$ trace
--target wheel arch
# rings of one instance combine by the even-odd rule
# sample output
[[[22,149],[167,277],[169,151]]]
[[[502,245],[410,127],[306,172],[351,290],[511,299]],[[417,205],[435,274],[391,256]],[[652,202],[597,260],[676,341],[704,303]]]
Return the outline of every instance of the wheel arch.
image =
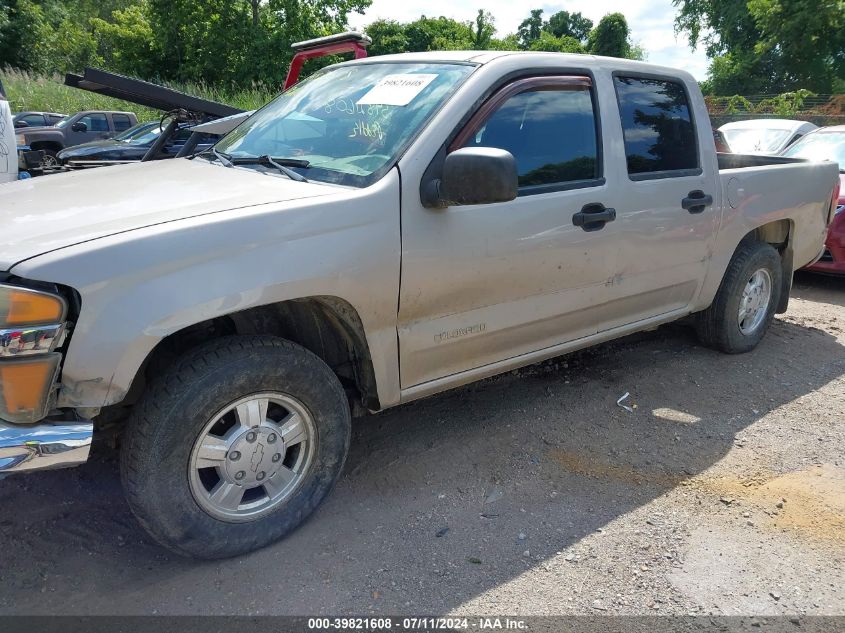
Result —
[[[785,218],[762,224],[749,231],[740,242],[734,251],[734,256],[741,246],[750,241],[767,243],[774,247],[780,255],[782,270],[781,285],[778,303],[775,313],[780,314],[787,311],[794,269],[793,256],[794,220]]]
[[[193,348],[210,340],[233,334],[273,335],[300,345],[321,358],[338,377],[348,395],[354,413],[362,414],[367,410],[381,409],[373,363],[363,323],[356,309],[347,301],[339,297],[319,295],[275,302],[211,318],[182,328],[161,339],[146,357],[138,369],[127,393],[120,406],[131,405],[141,397],[151,376],[163,371],[181,355]]]
[[[57,141],[44,139],[46,140],[36,140],[30,143],[29,146],[33,151],[42,150],[50,150],[58,152],[64,149],[64,145]]]

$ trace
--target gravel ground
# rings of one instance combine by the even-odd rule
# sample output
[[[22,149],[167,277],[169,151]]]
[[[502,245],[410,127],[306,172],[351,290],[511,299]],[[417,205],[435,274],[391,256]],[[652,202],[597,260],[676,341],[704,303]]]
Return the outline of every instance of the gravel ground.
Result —
[[[845,614],[845,280],[801,275],[788,313],[779,317],[759,348],[750,354],[728,357],[701,347],[687,328],[671,326],[485,381],[357,421],[345,474],[331,497],[306,524],[285,541],[255,554],[224,562],[198,563],[176,558],[153,544],[135,523],[121,495],[114,453],[103,447],[84,467],[0,481],[0,612],[7,614],[514,614]],[[615,403],[627,391],[631,413]]]

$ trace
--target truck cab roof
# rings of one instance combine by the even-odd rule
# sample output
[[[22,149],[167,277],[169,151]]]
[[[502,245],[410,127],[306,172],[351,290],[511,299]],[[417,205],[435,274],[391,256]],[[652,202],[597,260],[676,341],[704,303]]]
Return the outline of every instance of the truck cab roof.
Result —
[[[337,65],[377,63],[468,63],[480,65],[490,65],[518,61],[522,69],[534,67],[540,69],[553,66],[570,65],[575,69],[606,68],[610,67],[616,70],[677,78],[691,81],[695,81],[690,73],[678,69],[635,60],[584,54],[524,51],[495,51],[462,50],[458,51],[435,51],[404,53],[376,56],[347,61]]]

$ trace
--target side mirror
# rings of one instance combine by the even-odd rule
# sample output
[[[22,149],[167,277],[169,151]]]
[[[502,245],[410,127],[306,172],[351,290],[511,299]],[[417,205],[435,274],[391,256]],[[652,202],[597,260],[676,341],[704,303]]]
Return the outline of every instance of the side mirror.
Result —
[[[445,157],[442,179],[431,184],[435,189],[431,206],[440,207],[455,205],[472,205],[511,201],[517,197],[518,189],[518,174],[515,160],[512,154],[502,149],[483,147],[471,147],[455,150]]]
[[[14,126],[16,128],[22,128],[29,127],[29,125],[27,121],[20,119],[22,120],[15,121]]]
[[[87,130],[87,124],[81,121],[77,121],[71,127],[72,131],[79,132],[86,132]]]

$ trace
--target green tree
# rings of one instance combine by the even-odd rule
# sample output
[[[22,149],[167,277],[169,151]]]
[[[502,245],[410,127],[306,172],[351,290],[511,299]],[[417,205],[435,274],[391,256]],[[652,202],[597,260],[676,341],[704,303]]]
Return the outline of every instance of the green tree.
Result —
[[[294,42],[335,33],[345,29],[349,12],[363,11],[372,0],[269,0],[255,4],[250,0],[205,0],[200,3],[193,0],[149,0],[149,21],[154,37],[153,47],[159,54],[162,78],[248,86],[255,82],[277,85],[282,82],[292,56],[290,45]],[[333,60],[323,59],[309,62],[305,71],[313,70]]]
[[[804,88],[820,92],[829,92],[837,81],[845,77],[845,0],[672,0],[679,10],[676,20],[676,30],[686,33],[692,47],[702,42],[711,61],[709,73],[713,91],[717,94],[766,92],[775,93]]]
[[[785,84],[789,86],[829,91],[835,77],[845,77],[845,0],[748,0],[747,8],[762,36],[753,49],[759,55],[779,55]]]
[[[51,29],[47,40],[47,44],[49,52],[47,57],[49,69],[61,72],[78,71],[86,66],[102,64],[103,60],[98,53],[98,43],[88,26],[66,18],[59,23],[57,27]]]
[[[40,71],[48,70],[50,27],[40,4],[32,0],[5,0],[0,3],[0,8],[4,17],[0,22],[0,67],[7,65],[25,70]]]
[[[495,24],[494,19],[491,13],[479,8],[472,30],[472,45],[474,49],[481,50],[485,50],[490,47],[495,31]]]
[[[372,39],[372,43],[368,48],[368,55],[380,55],[401,53],[409,50],[409,45],[407,37],[405,33],[405,25],[394,20],[379,19],[369,24],[366,28],[367,35]]]
[[[623,14],[618,12],[605,15],[590,33],[588,47],[590,53],[597,55],[624,58],[628,58],[632,52],[632,46],[630,40],[630,33],[626,18]]]
[[[546,24],[545,29],[555,36],[560,37],[566,36],[574,38],[581,42],[586,42],[593,27],[593,22],[578,12],[571,13],[565,10],[561,10],[551,16]]]
[[[542,17],[543,9],[535,9],[530,11],[530,16],[523,21],[518,28],[517,35],[520,47],[527,50],[535,40],[539,39],[543,30],[544,23]]]
[[[492,38],[489,45],[489,50],[506,51],[515,51],[520,49],[519,40],[517,34],[510,34],[502,38]]]
[[[243,74],[246,53],[251,49],[251,16],[248,7],[240,0],[206,0],[200,3],[189,0],[149,0],[150,23],[155,39],[155,45],[162,58],[162,75],[168,78],[180,80],[201,80],[211,83],[232,83],[244,80]]]
[[[149,18],[149,8],[146,0],[113,12],[110,21],[100,18],[91,18],[91,25],[99,44],[99,51],[108,67],[115,71],[134,76],[150,78],[159,73],[160,52],[155,45],[155,38]]]
[[[436,50],[467,50],[473,48],[473,33],[469,23],[459,22],[453,19],[444,17],[432,18],[422,16],[406,26],[405,31],[408,41],[408,50],[414,52]]]
[[[538,38],[530,44],[529,50],[534,51],[554,52],[577,53],[583,53],[585,49],[582,43],[577,39],[573,37],[564,35],[559,37],[544,29]]]

